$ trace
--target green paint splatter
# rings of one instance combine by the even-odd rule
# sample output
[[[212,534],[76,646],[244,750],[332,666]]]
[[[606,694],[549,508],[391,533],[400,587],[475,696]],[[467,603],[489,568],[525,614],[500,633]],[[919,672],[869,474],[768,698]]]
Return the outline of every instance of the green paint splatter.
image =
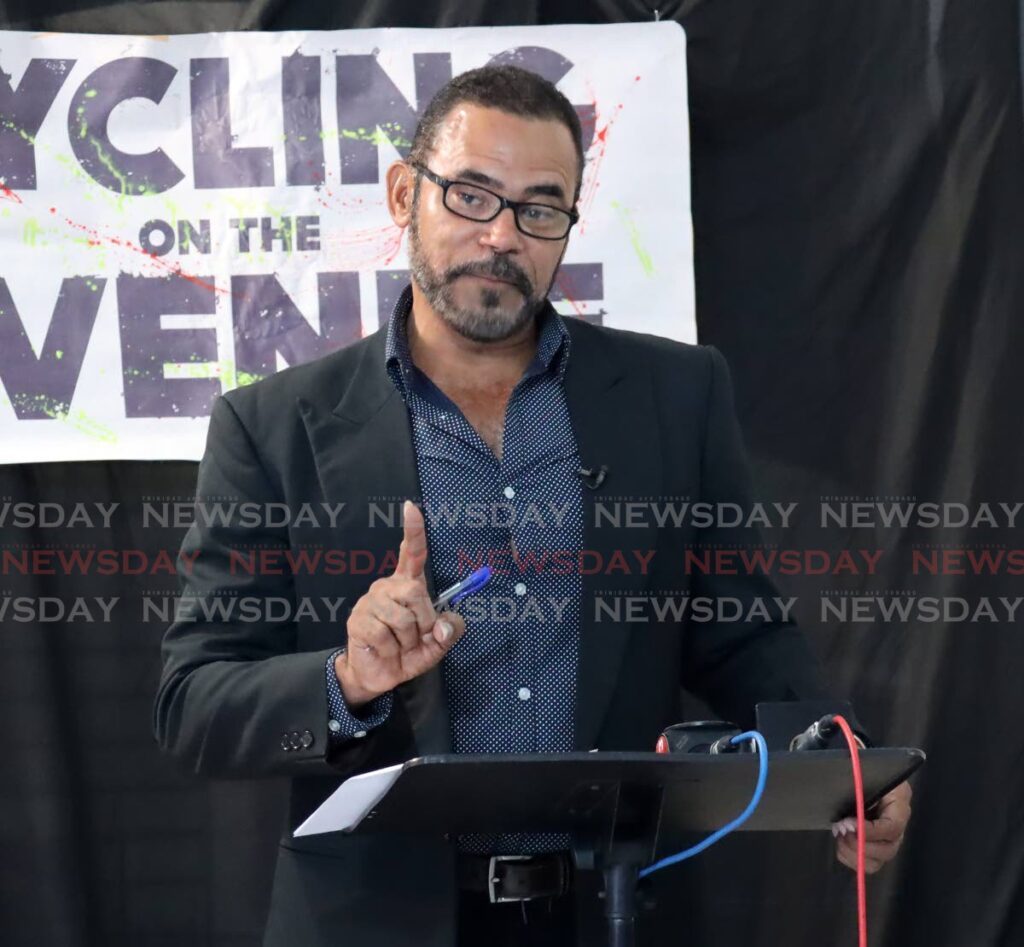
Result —
[[[3,127],[7,128],[13,131],[17,134],[24,140],[32,145],[36,145],[35,136],[31,135],[19,126],[15,125],[12,121],[7,120],[2,122]]]
[[[118,169],[109,155],[105,152],[97,139],[91,137],[90,142],[97,154],[98,159],[118,182],[120,186],[120,195],[117,201],[117,206],[119,211],[124,211],[124,200],[130,193],[130,184],[125,174]]]
[[[93,439],[109,443],[115,443],[119,440],[116,431],[94,418],[89,417],[80,409],[62,416],[58,419],[70,425],[70,426]]]
[[[22,240],[28,247],[35,247],[38,239],[42,231],[36,218],[30,218],[24,222]]]
[[[99,160],[120,184],[120,193],[98,183],[90,174],[86,172],[72,156],[58,152],[44,142],[40,141],[10,120],[0,119],[0,127],[11,130],[26,142],[42,150],[69,173],[73,179],[83,182],[88,187],[78,193],[86,201],[96,201],[97,195],[120,212],[125,212],[124,199],[129,196],[153,196],[162,192],[150,184],[131,182],[126,175],[117,168],[98,140],[88,135],[88,126],[83,117],[83,110],[80,106],[76,113],[79,120],[78,133],[81,138],[89,137],[90,143],[96,151]],[[96,90],[90,90],[94,95]]]
[[[402,135],[403,127],[395,123],[385,123],[372,129],[362,128],[321,131],[320,135],[321,139],[345,138],[351,140],[365,141],[379,147],[385,144],[391,144],[397,148],[411,148],[412,141]]]
[[[239,371],[235,362],[227,359],[211,362],[197,356],[189,362],[175,363],[173,373],[175,379],[220,379],[224,391],[245,386],[261,380],[266,376]],[[124,374],[128,376],[142,376],[150,374],[137,369],[125,368]]]
[[[223,381],[225,391],[238,387],[243,387],[261,380],[264,376],[249,373],[238,370],[236,365],[233,361],[227,360],[223,360],[219,363],[221,368],[221,377]]]
[[[204,379],[213,377],[217,377],[217,368],[216,363],[208,363],[196,364],[179,363],[176,367],[175,373],[175,378],[180,379]]]
[[[638,229],[628,209],[624,207],[617,201],[613,201],[612,206],[619,216],[626,230],[628,238],[646,276],[652,277],[655,271],[652,259],[649,253],[642,245]]]
[[[31,406],[53,419],[63,423],[93,439],[108,443],[115,443],[119,440],[116,432],[98,419],[91,417],[80,409],[69,411],[63,403],[44,395],[28,396],[21,395],[17,399],[19,406]]]

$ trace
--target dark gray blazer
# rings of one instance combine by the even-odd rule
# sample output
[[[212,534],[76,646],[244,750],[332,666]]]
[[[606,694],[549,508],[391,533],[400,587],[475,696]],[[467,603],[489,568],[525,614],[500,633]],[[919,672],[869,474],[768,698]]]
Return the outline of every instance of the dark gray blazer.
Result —
[[[571,351],[564,384],[583,466],[607,465],[607,478],[598,490],[585,490],[585,548],[609,557],[614,549],[658,550],[648,572],[585,575],[575,721],[575,748],[650,750],[662,728],[678,721],[680,684],[705,699],[721,717],[749,726],[755,701],[820,696],[817,667],[800,632],[788,623],[598,622],[593,598],[667,591],[745,599],[776,595],[770,580],[757,576],[683,576],[683,549],[696,543],[757,541],[743,530],[643,525],[629,528],[595,516],[594,503],[669,497],[749,504],[750,488],[726,363],[716,350],[569,320]],[[364,593],[375,574],[251,574],[231,559],[231,548],[283,550],[312,545],[367,552],[377,563],[400,543],[401,525],[370,525],[368,503],[420,498],[408,414],[384,369],[385,333],[383,329],[347,348],[226,394],[215,402],[197,484],[197,499],[289,504],[346,503],[334,529],[291,526],[248,528],[198,519],[186,535],[181,552],[197,558],[189,576],[178,562],[184,590],[296,600],[344,596],[348,606]],[[348,776],[427,753],[450,751],[448,720],[438,670],[400,687],[391,718],[368,736],[332,749],[328,742],[325,661],[345,639],[346,606],[335,621],[176,620],[163,641],[163,673],[154,708],[154,731],[161,746],[197,774],[216,777],[292,776],[289,826],[293,828]],[[280,846],[265,943],[271,945],[453,945],[456,897],[452,847],[441,838],[333,836],[294,839],[287,832]]]

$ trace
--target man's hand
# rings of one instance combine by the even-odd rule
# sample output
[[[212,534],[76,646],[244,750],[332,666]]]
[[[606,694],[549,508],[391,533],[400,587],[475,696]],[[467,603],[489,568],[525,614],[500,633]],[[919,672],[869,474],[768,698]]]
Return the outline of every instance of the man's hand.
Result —
[[[908,782],[903,782],[879,800],[876,818],[865,821],[865,873],[873,874],[894,857],[899,849],[910,817],[912,791]],[[848,868],[856,870],[857,860],[856,819],[849,818],[833,825],[833,833],[837,838],[836,851],[837,859]]]
[[[394,574],[375,581],[354,606],[347,623],[348,649],[335,660],[335,668],[343,695],[350,708],[354,709],[435,667],[465,632],[465,621],[454,612],[446,612],[440,618],[431,604],[424,573],[427,556],[424,516],[415,505],[407,500],[403,507],[404,533]]]

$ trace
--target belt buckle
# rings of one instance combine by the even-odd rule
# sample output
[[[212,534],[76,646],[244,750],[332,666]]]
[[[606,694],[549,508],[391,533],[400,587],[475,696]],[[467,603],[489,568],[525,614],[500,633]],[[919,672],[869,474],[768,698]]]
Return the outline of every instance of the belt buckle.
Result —
[[[498,862],[515,861],[530,861],[534,857],[529,855],[492,855],[488,863],[488,873],[487,888],[490,903],[499,903],[528,900],[527,898],[503,897],[498,893],[497,886],[501,880],[497,874],[497,866]]]

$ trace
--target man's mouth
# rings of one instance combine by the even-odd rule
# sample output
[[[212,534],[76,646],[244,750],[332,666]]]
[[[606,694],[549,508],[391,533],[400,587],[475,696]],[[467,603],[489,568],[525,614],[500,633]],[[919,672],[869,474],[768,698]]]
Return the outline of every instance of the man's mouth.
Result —
[[[450,280],[466,277],[476,278],[496,288],[509,286],[524,296],[529,296],[529,282],[518,274],[512,273],[507,276],[499,276],[492,272],[483,272],[468,270],[449,277]]]

